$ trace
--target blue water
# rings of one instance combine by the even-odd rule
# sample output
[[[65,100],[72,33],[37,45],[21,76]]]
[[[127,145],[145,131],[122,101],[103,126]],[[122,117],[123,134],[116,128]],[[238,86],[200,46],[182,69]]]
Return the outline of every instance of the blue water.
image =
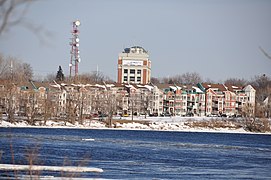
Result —
[[[236,134],[218,133],[175,132],[155,131],[98,130],[60,129],[14,128],[0,128],[0,155],[2,154],[0,163],[28,164],[27,157],[30,151],[35,151],[33,157],[35,164],[60,166],[67,165],[78,165],[83,164],[87,166],[101,168],[105,171],[99,174],[91,173],[84,173],[76,174],[76,176],[94,178],[117,179],[271,179],[271,135]],[[47,172],[41,172],[42,175],[64,176],[61,174]],[[0,171],[0,176],[11,176],[6,172]]]

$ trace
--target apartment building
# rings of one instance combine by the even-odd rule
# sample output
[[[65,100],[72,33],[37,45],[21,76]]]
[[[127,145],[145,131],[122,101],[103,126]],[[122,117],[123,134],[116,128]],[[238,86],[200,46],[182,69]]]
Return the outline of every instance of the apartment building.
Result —
[[[163,91],[156,86],[153,86],[152,90],[151,91],[151,96],[150,100],[151,98],[150,107],[150,112],[151,114],[155,114],[159,115],[159,114],[163,113]]]
[[[125,84],[121,83],[107,84],[62,84],[53,83],[49,84],[42,84],[35,87],[30,84],[25,85],[8,89],[6,85],[0,85],[1,94],[0,99],[0,105],[3,112],[9,110],[11,106],[14,113],[18,113],[33,117],[38,114],[50,117],[60,117],[64,115],[69,115],[69,118],[76,118],[95,113],[105,113],[139,115],[143,114],[158,115],[165,114],[179,116],[196,116],[225,115],[229,116],[236,115],[241,115],[252,116],[255,112],[255,90],[250,84],[244,87],[240,87],[221,84],[212,84],[202,83],[195,86],[188,85],[164,84],[155,85],[153,84]],[[11,98],[9,91],[14,91]]]
[[[119,54],[118,59],[118,78],[117,82],[119,83],[138,84],[148,84],[150,83],[151,75],[151,60],[149,59],[149,55],[147,51],[143,48],[139,46],[133,46],[135,47],[125,48],[123,52]]]
[[[175,84],[158,84],[156,87],[162,91],[161,99],[162,99],[161,103],[160,103],[162,111],[160,109],[160,114],[164,113],[162,114],[173,115],[182,116],[186,115],[187,111],[187,92],[181,87]]]
[[[182,88],[185,89],[187,93],[187,110],[186,114],[188,115],[199,116],[204,116],[205,114],[205,93],[199,88],[195,86],[187,85]]]
[[[198,87],[205,92],[206,96],[205,107],[206,105],[205,111],[206,115],[219,115],[224,114],[230,116],[240,114],[249,114],[249,116],[253,115],[255,112],[255,100],[256,90],[250,85],[248,85],[244,87],[240,87],[228,85],[220,84],[216,84],[200,83],[202,84],[198,84]]]

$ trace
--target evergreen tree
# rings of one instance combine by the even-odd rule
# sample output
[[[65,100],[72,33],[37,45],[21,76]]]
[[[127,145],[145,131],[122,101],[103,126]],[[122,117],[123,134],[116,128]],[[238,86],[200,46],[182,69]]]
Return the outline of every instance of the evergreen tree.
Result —
[[[58,72],[57,70],[56,81],[64,81],[64,74],[62,69],[60,65],[59,68]]]

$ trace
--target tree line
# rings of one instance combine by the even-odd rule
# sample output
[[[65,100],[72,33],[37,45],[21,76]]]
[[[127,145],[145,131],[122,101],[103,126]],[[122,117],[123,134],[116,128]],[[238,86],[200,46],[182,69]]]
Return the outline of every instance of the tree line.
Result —
[[[61,67],[59,65],[57,72],[49,74],[44,78],[40,78],[38,79],[34,77],[33,69],[29,63],[26,63],[19,59],[14,57],[6,57],[0,53],[0,80],[8,80],[18,84],[25,82],[32,81],[37,81],[54,82],[52,81],[61,82],[67,82],[75,80],[65,76]],[[249,84],[253,86],[256,90],[256,104],[262,104],[269,96],[269,105],[271,100],[271,78],[265,74],[254,76],[251,80],[247,80],[243,78],[229,78],[221,83],[226,84],[243,87]],[[151,78],[151,83],[156,84],[171,84],[194,85],[203,82],[203,78],[199,73],[195,72],[187,72],[184,73],[167,77],[158,78],[154,77]],[[79,82],[84,84],[105,83],[112,83],[114,82],[111,78],[107,76],[102,72],[93,71],[95,72],[79,74],[76,80]],[[216,82],[209,79],[204,82],[210,83],[214,83]]]

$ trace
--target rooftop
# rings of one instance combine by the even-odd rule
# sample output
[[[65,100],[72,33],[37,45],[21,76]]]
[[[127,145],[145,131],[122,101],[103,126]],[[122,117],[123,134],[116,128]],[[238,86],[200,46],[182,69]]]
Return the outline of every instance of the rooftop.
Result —
[[[137,46],[132,46],[134,47],[126,48],[124,49],[123,53],[132,53],[143,54],[147,54],[148,53],[143,47]]]

